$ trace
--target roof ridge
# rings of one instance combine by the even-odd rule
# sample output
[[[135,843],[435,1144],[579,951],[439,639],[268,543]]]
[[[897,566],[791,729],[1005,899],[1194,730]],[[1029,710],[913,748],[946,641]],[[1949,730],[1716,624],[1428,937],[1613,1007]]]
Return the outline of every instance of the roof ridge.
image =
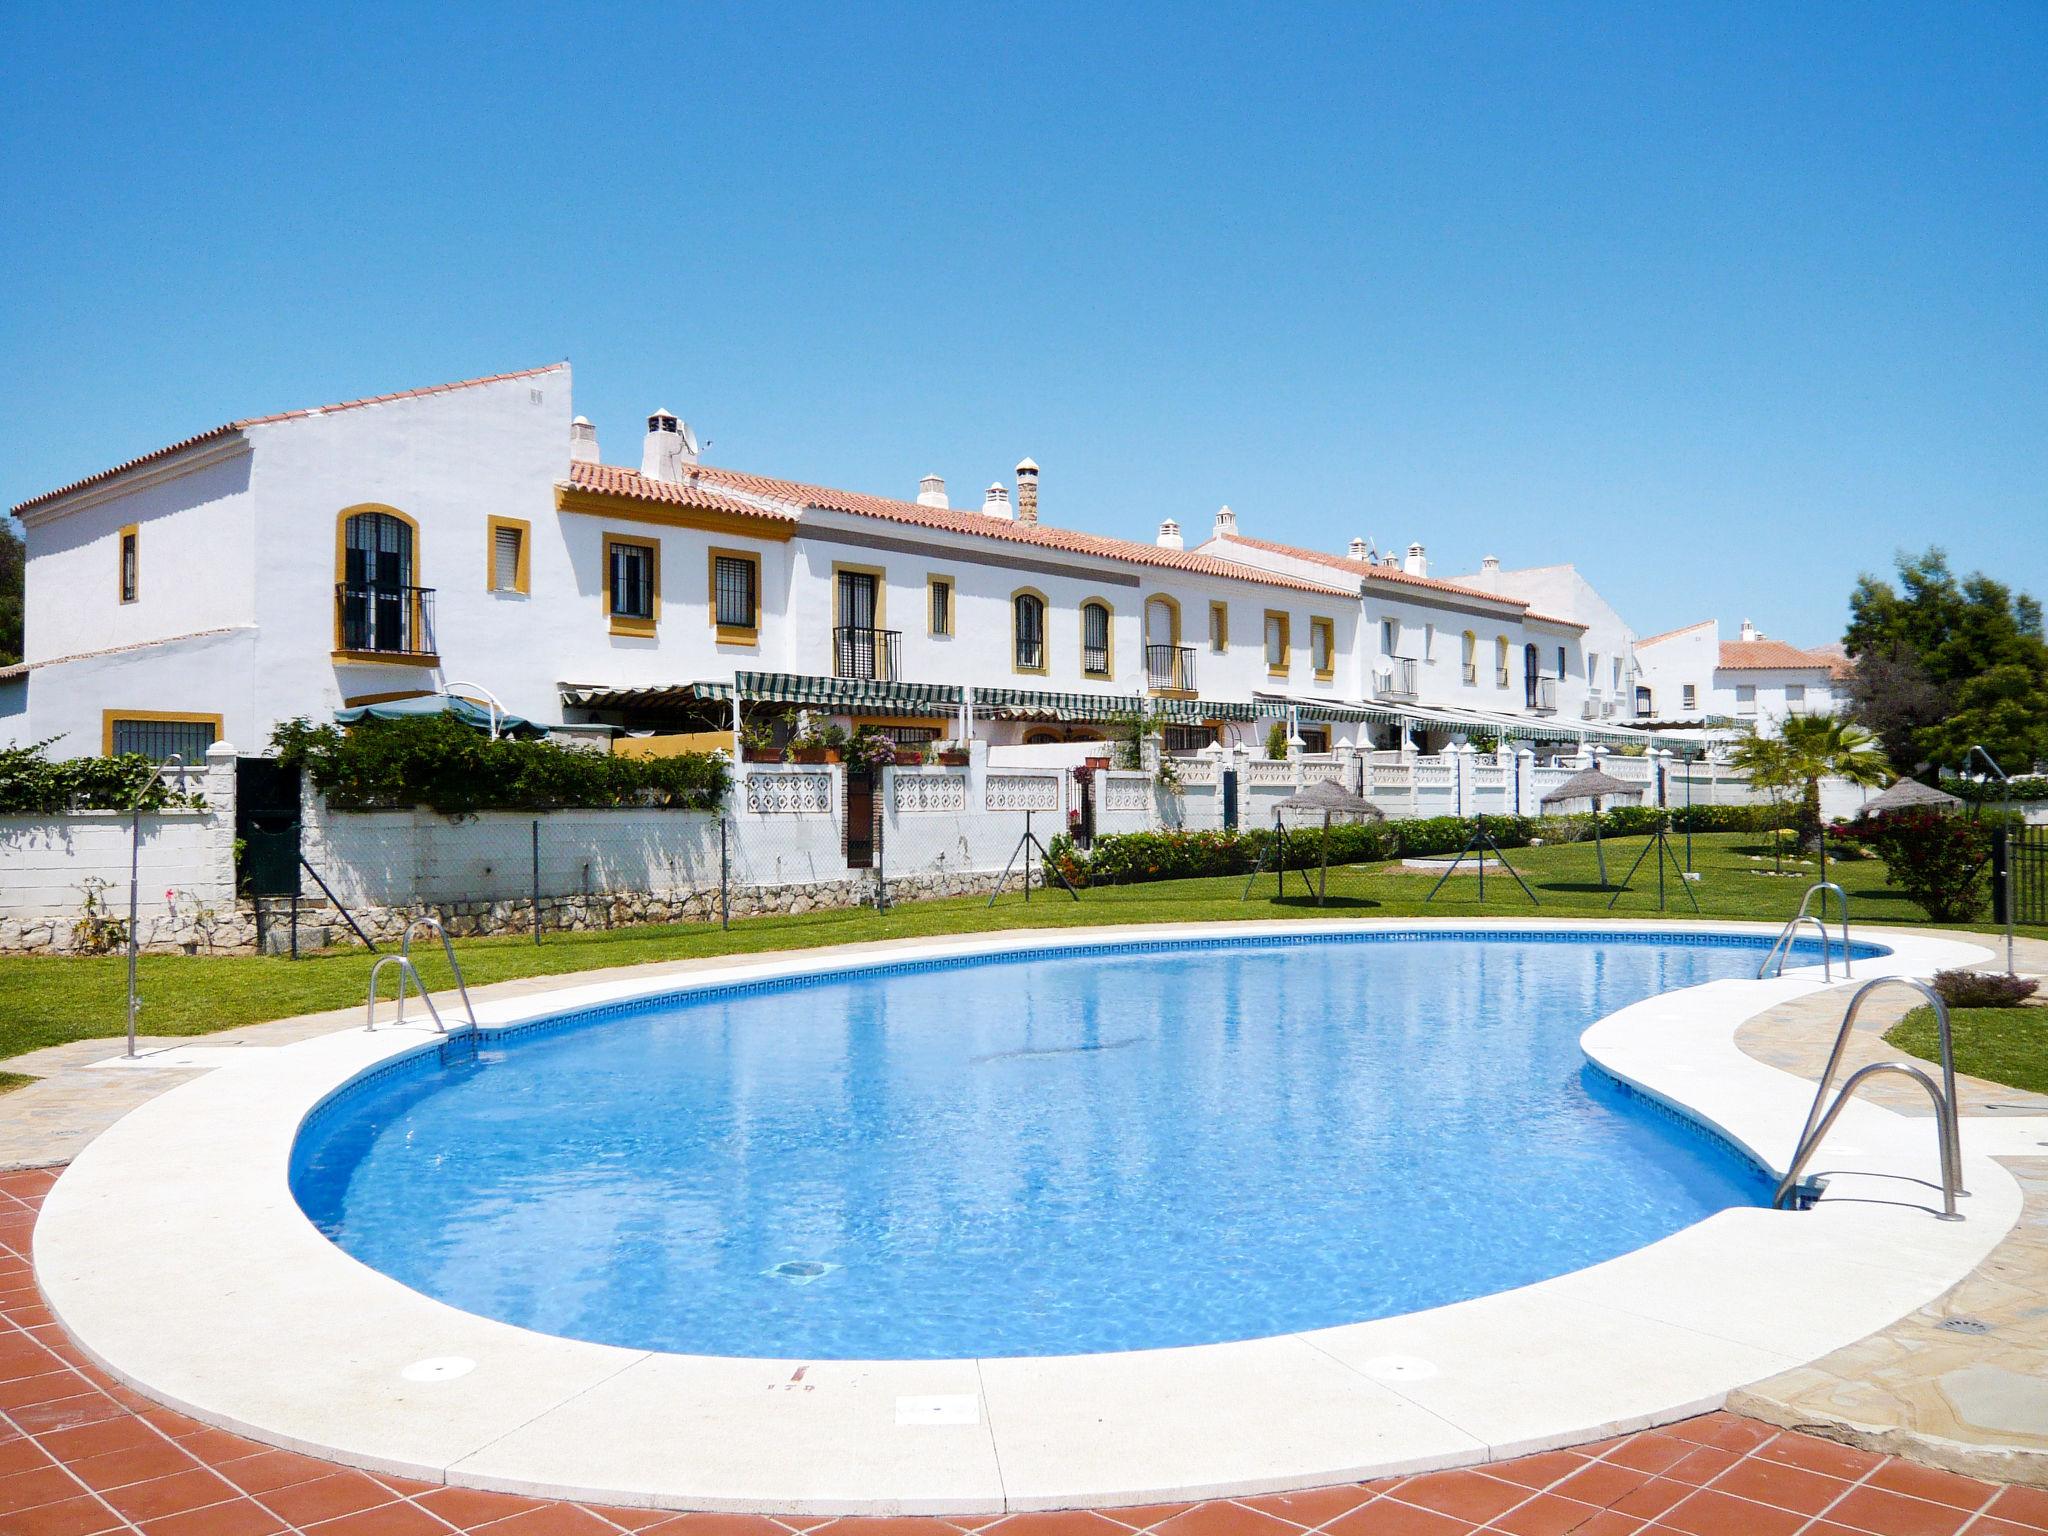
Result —
[[[10,509],[15,515],[119,476],[143,465],[164,459],[191,448],[251,427],[280,423],[401,400],[436,395],[457,390],[539,376],[569,366],[566,360],[542,366],[367,397],[325,405],[232,420],[205,430],[19,502]]]
[[[1232,533],[1223,541],[1245,544],[1359,574],[1366,579],[1383,579],[1455,593],[1526,611],[1530,606],[1527,600],[1440,578],[1414,575],[1398,567],[1357,560],[1304,547]]]
[[[1716,620],[1709,618],[1644,638],[1638,639],[1635,643],[1638,648],[1657,643],[1700,628],[1717,624]]]

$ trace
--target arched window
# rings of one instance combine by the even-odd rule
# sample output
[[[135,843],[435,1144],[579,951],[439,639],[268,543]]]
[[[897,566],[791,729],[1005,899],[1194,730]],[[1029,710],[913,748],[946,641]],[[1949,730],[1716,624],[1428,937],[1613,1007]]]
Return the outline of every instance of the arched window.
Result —
[[[1495,656],[1496,686],[1503,688],[1509,687],[1510,679],[1510,642],[1507,636],[1501,635],[1496,638]]]
[[[1525,707],[1533,709],[1537,706],[1539,697],[1540,666],[1538,648],[1534,643],[1527,643],[1524,648]]]
[[[1013,667],[1018,672],[1042,673],[1047,670],[1045,635],[1046,604],[1043,595],[1031,590],[1024,590],[1013,595]]]
[[[1470,630],[1463,631],[1461,643],[1461,658],[1462,680],[1467,685],[1477,684],[1477,665],[1476,661],[1477,645],[1476,633]]]
[[[338,648],[346,651],[415,654],[432,651],[425,594],[416,579],[416,527],[409,518],[389,508],[367,508],[342,513],[338,583]]]
[[[1091,599],[1081,606],[1083,674],[1093,677],[1108,677],[1112,675],[1111,634],[1111,611],[1106,603]]]

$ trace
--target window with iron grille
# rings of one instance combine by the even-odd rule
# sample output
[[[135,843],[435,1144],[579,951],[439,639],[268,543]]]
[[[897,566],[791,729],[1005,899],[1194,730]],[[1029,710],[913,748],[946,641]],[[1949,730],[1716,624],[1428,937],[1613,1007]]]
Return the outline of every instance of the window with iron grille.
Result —
[[[1045,665],[1044,625],[1045,609],[1043,600],[1034,594],[1022,592],[1013,600],[1014,622],[1014,654],[1016,667],[1028,670],[1043,670]]]
[[[139,533],[136,528],[123,529],[120,535],[120,602],[131,603],[137,601],[139,586],[138,548]]]
[[[203,764],[207,750],[217,738],[218,728],[212,721],[174,721],[143,719],[124,719],[116,717],[112,722],[111,747],[115,755],[136,753],[162,763],[175,754],[188,767]]]
[[[1226,602],[1212,601],[1209,606],[1209,639],[1212,652],[1224,653],[1228,646],[1228,608]]]
[[[757,627],[758,617],[757,568],[753,560],[719,555],[715,560],[716,622],[719,626],[750,629]]]
[[[616,617],[651,620],[653,616],[653,552],[645,546],[620,543],[610,545],[610,611]]]
[[[1110,611],[1100,603],[1088,603],[1083,609],[1084,673],[1093,676],[1107,676],[1110,672],[1109,638],[1110,630]]]
[[[872,727],[874,733],[903,748],[918,748],[936,741],[940,738],[939,728],[924,726],[890,725]]]
[[[1163,729],[1163,746],[1168,753],[1193,753],[1212,744],[1216,738],[1215,728],[1210,726],[1182,725],[1166,724]]]
[[[950,580],[935,578],[928,582],[929,605],[928,626],[930,634],[943,637],[951,636],[953,632],[953,585]]]

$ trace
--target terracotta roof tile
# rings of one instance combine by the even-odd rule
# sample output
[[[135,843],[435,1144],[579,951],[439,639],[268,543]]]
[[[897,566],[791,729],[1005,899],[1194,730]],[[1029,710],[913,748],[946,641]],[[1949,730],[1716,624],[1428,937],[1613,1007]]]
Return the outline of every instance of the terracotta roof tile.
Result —
[[[195,446],[224,437],[247,428],[322,415],[501,382],[539,376],[568,366],[564,362],[541,367],[380,395],[330,405],[235,420],[210,429],[18,503],[11,509],[16,515],[99,483],[108,481],[141,466],[166,459]]]
[[[953,533],[984,537],[1068,552],[1324,595],[1355,598],[1355,591],[1258,570],[1244,565],[1188,551],[1039,524],[1021,523],[964,509],[935,508],[904,501],[700,465],[698,481],[791,506],[806,506],[883,519]]]
[[[1228,541],[1328,566],[1367,581],[1383,581],[1437,591],[1518,610],[1527,610],[1525,600],[1436,578],[1414,575],[1399,568],[1357,560],[1316,550],[1233,534]]]
[[[663,504],[692,506],[780,522],[795,522],[799,511],[793,506],[772,505],[726,492],[700,478],[678,483],[649,478],[636,471],[584,461],[572,461],[567,482],[576,488]]]
[[[1720,643],[1718,665],[1720,670],[1730,670],[1833,669],[1832,659],[1812,653],[1778,640],[1761,639],[1752,641],[1725,641]]]

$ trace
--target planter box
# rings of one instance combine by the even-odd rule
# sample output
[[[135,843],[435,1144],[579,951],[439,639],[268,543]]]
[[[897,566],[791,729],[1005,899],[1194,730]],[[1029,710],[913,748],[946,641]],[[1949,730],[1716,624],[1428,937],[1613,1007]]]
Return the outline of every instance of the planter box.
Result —
[[[815,748],[793,751],[788,754],[787,760],[799,764],[836,764],[841,760],[839,750],[835,748]]]
[[[962,751],[944,751],[937,754],[937,763],[943,766],[955,767],[966,766],[970,763],[970,754]]]
[[[750,763],[779,763],[784,761],[785,755],[781,750],[770,748],[744,748],[743,753],[743,760]]]
[[[894,755],[894,764],[898,767],[923,767],[924,760],[921,752],[914,750],[899,750]]]

